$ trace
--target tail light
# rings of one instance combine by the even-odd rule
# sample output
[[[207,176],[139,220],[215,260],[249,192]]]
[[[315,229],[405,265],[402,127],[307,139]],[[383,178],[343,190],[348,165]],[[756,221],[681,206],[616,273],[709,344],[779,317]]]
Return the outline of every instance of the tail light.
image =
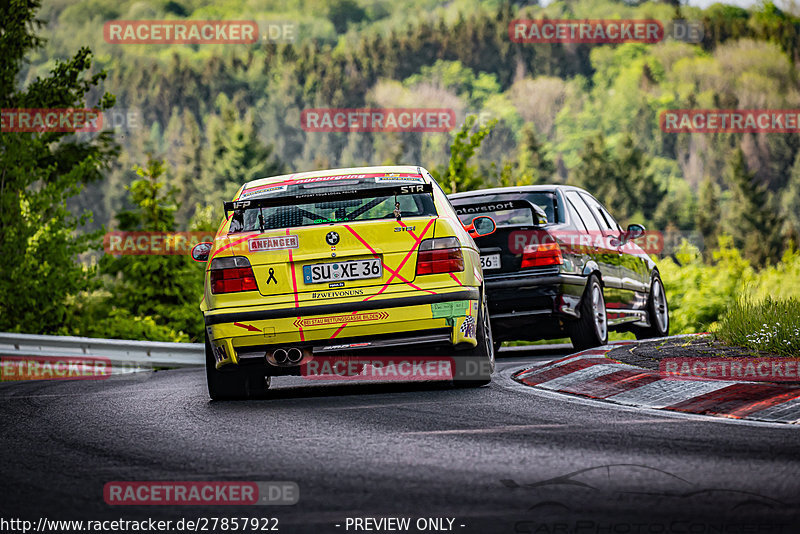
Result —
[[[428,239],[422,241],[418,250],[416,274],[421,275],[464,271],[464,262],[460,243],[457,238],[453,237]]]
[[[213,259],[210,266],[211,290],[212,294],[228,293],[257,290],[256,280],[251,266],[248,259],[244,257],[226,257]]]
[[[563,262],[562,252],[558,243],[547,243],[527,245],[523,250],[521,268],[546,266],[551,265],[561,265]]]

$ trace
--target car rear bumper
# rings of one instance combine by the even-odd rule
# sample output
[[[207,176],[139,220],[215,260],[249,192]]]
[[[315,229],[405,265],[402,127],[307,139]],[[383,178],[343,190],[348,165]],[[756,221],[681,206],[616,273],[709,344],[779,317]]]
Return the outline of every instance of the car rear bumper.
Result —
[[[306,354],[333,354],[363,350],[392,353],[401,348],[413,349],[438,346],[475,345],[474,329],[463,327],[469,316],[475,325],[480,292],[478,288],[464,287],[457,290],[434,294],[420,294],[419,290],[403,296],[290,308],[262,309],[244,309],[213,311],[205,314],[206,328],[213,346],[224,348],[225,357],[217,359],[217,368],[232,363],[266,362],[265,355],[277,348],[299,348]]]
[[[583,294],[587,278],[579,275],[559,274],[536,276],[515,274],[509,275],[487,277],[485,281],[490,318],[494,337],[499,340],[508,339],[537,339],[557,336],[561,329],[561,320],[578,317],[577,307]]]
[[[237,311],[219,310],[204,314],[206,326],[241,321],[257,321],[271,319],[280,319],[290,317],[301,317],[393,308],[462,300],[477,300],[479,296],[479,290],[475,288],[465,288],[458,291],[387,298],[356,302],[348,302],[291,308],[283,307],[275,309],[246,310],[242,309]]]

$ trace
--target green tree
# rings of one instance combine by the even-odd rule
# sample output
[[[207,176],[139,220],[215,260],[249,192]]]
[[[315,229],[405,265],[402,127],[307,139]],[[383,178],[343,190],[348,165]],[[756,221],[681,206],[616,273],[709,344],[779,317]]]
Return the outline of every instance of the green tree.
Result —
[[[799,151],[791,170],[787,185],[781,196],[781,203],[783,210],[783,214],[789,227],[789,232],[796,240],[800,233],[800,151]]]
[[[124,310],[123,315],[148,320],[158,326],[153,333],[163,339],[176,341],[184,339],[183,332],[193,340],[201,339],[203,334],[203,323],[198,307],[203,285],[203,267],[194,262],[189,255],[125,255],[116,257],[107,255],[100,259],[100,271],[109,278],[108,287],[114,308]],[[166,167],[162,161],[149,159],[145,167],[135,167],[138,178],[127,188],[132,209],[119,212],[116,217],[120,231],[170,232],[175,230],[175,214],[178,209],[176,201],[177,189],[168,186],[165,181]]]
[[[619,209],[624,206],[623,193],[618,187],[617,169],[611,153],[606,144],[604,136],[600,133],[586,139],[579,155],[579,162],[574,171],[574,179],[576,184],[588,190],[603,203],[614,213]]]
[[[556,170],[555,166],[550,156],[538,137],[532,124],[528,123],[523,127],[522,134],[522,139],[518,148],[518,155],[517,160],[520,178],[527,184],[535,184],[545,182],[549,180]]]
[[[746,258],[757,265],[762,266],[768,263],[775,263],[780,259],[783,249],[782,224],[783,222],[773,198],[765,186],[757,183],[753,174],[748,171],[742,150],[737,148],[729,168],[728,179],[732,195],[727,205],[728,227],[738,248],[742,250]]]
[[[93,270],[78,262],[78,255],[96,247],[99,234],[80,233],[79,229],[92,217],[89,211],[76,215],[67,208],[67,200],[81,192],[87,183],[98,180],[118,151],[110,133],[102,133],[87,140],[76,138],[73,134],[56,132],[22,133],[3,131],[0,135],[0,281],[0,331],[17,331],[35,333],[56,333],[64,331],[69,297],[91,287]],[[106,76],[104,71],[89,76],[92,60],[90,49],[82,48],[68,61],[56,61],[48,77],[34,79],[25,89],[17,90],[15,84],[26,56],[42,46],[42,40],[34,34],[41,24],[35,17],[40,5],[39,0],[13,0],[0,3],[0,51],[0,108],[86,108],[86,97]],[[97,101],[96,108],[107,109],[114,105],[114,97],[106,93]]]
[[[575,181],[595,196],[614,214],[623,221],[630,219],[636,214],[640,214],[648,221],[652,220],[658,206],[666,193],[655,177],[650,167],[650,161],[645,152],[636,146],[631,136],[626,134],[615,151],[609,150],[602,133],[587,139],[580,154],[580,161],[575,170]]]
[[[327,11],[327,16],[333,25],[337,33],[343,33],[347,31],[348,23],[358,23],[367,18],[367,12],[358,3],[353,0],[333,0],[328,4]]]
[[[208,130],[209,144],[205,166],[204,197],[213,203],[229,200],[242,184],[249,181],[282,173],[284,169],[283,163],[274,157],[272,145],[266,145],[258,138],[255,120],[251,112],[246,113],[244,119],[240,117],[235,105],[223,94],[218,99],[219,115],[211,116],[207,122]]]
[[[528,123],[523,126],[521,141],[518,146],[515,160],[504,164],[499,172],[495,171],[498,176],[497,183],[503,187],[517,185],[533,185],[549,181],[555,172],[556,168],[546,149],[539,141],[532,123]]]
[[[706,260],[710,260],[712,250],[716,248],[720,227],[720,220],[721,216],[719,200],[719,193],[716,185],[711,179],[707,177],[700,186],[698,202],[698,206],[695,219],[697,229],[703,237],[704,244],[703,255]]]
[[[616,177],[618,181],[620,190],[624,192],[627,202],[627,209],[621,211],[628,219],[636,213],[641,213],[647,221],[652,220],[658,206],[663,199],[666,191],[656,179],[650,166],[650,160],[647,154],[637,146],[630,134],[626,133],[616,151],[615,163],[617,170]]]
[[[194,213],[194,204],[203,200],[201,196],[199,184],[203,176],[203,141],[200,126],[190,110],[184,109],[180,119],[179,138],[175,156],[176,162],[174,174],[174,178],[171,183],[178,189],[177,203],[179,208],[176,214],[176,220],[180,228],[184,228]]]
[[[470,114],[455,136],[450,149],[450,159],[446,172],[431,171],[444,190],[448,194],[460,191],[468,191],[481,186],[483,182],[483,178],[477,167],[468,164],[486,136],[491,132],[497,121],[493,120],[470,133],[477,120],[476,116]]]

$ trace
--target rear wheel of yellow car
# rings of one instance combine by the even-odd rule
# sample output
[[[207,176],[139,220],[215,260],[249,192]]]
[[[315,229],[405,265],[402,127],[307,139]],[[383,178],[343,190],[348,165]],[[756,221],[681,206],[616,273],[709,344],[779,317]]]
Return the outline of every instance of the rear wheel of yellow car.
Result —
[[[455,353],[455,373],[452,381],[456,387],[479,387],[490,383],[495,367],[495,346],[493,340],[485,295],[483,291],[477,321],[476,332],[477,346],[469,351]]]
[[[207,384],[209,395],[212,400],[230,400],[252,398],[260,398],[266,395],[270,384],[270,378],[258,372],[249,373],[239,369],[234,369],[223,371],[217,370],[210,342],[206,334],[205,341],[205,351]]]

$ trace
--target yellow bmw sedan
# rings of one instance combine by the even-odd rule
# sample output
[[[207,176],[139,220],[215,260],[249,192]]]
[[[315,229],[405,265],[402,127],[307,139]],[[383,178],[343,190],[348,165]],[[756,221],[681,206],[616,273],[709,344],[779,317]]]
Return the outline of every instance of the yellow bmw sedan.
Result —
[[[200,243],[192,252],[194,260],[206,262],[204,297],[201,305],[206,327],[206,359],[208,390],[212,399],[259,397],[266,393],[272,376],[305,374],[326,358],[347,358],[373,362],[413,356],[445,358],[453,364],[449,377],[456,385],[477,386],[489,383],[494,367],[494,354],[479,254],[473,237],[491,234],[496,226],[490,217],[477,218],[467,227],[463,226],[447,198],[428,171],[417,166],[385,166],[307,172],[261,179],[244,184],[231,202],[225,202],[225,217],[212,243]]]

